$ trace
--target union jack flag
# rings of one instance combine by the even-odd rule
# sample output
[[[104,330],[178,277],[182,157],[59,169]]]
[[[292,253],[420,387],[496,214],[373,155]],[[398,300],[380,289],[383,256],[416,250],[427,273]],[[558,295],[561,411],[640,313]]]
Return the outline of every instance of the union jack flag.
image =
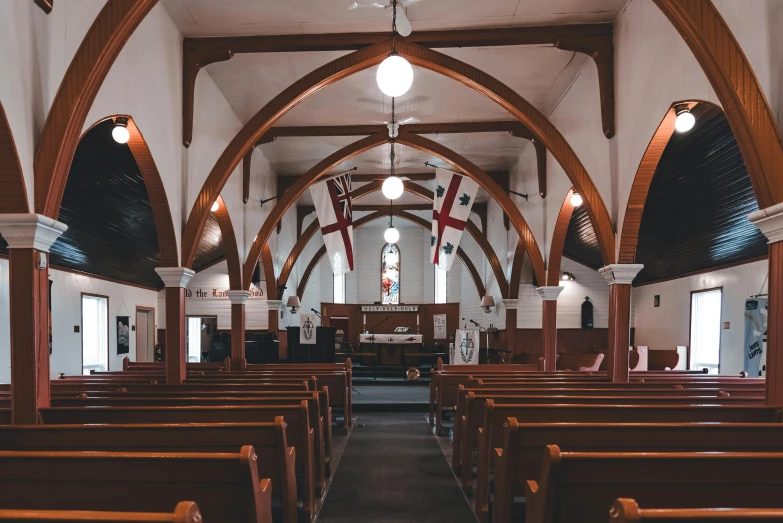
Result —
[[[350,172],[326,180],[314,185],[310,189],[330,262],[335,275],[340,275],[353,270],[352,225],[351,182]]]

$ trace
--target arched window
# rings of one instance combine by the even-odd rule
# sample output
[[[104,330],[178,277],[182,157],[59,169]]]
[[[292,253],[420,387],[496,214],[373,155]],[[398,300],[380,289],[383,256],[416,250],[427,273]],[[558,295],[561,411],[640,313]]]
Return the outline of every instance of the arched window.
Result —
[[[399,247],[395,244],[387,244],[382,248],[381,259],[381,304],[400,304],[400,252]]]

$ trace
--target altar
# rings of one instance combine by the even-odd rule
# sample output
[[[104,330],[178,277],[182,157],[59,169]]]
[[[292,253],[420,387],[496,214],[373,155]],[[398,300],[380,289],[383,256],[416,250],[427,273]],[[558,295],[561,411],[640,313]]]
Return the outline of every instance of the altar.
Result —
[[[376,353],[376,360],[379,365],[408,365],[406,355],[417,354],[422,353],[423,343],[423,336],[419,334],[359,334],[360,352]]]

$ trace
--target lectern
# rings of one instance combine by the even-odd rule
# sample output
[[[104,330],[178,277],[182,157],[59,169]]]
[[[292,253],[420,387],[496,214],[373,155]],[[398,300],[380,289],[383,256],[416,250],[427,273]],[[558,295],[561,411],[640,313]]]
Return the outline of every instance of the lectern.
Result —
[[[288,362],[295,363],[335,363],[335,343],[336,327],[316,327],[316,344],[300,344],[300,327],[296,326],[287,326],[288,350]]]

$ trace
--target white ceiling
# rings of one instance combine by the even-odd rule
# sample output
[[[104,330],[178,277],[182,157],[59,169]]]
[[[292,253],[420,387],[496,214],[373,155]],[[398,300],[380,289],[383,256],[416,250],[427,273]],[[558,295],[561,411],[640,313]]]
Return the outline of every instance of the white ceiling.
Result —
[[[381,9],[347,10],[349,0],[160,0],[184,36],[213,36],[390,31],[390,21]],[[414,31],[551,24],[610,22],[615,20],[628,0],[422,0],[407,9]],[[512,46],[508,47],[445,49],[440,51],[480,69],[502,81],[548,116],[590,58],[549,46]],[[206,69],[241,121],[245,123],[270,100],[301,77],[348,52],[279,53],[238,54],[228,61],[210,64]],[[286,114],[276,125],[335,125],[366,124],[390,119],[392,100],[382,94],[375,83],[375,66],[320,90]],[[509,115],[493,102],[465,86],[436,73],[415,66],[413,87],[395,101],[397,119],[415,117],[426,123],[510,120]],[[485,170],[509,170],[528,142],[502,133],[475,133],[428,136],[461,154]],[[261,148],[278,174],[300,175],[325,157],[360,137],[281,138]],[[388,145],[364,153],[339,166],[336,171],[358,166],[361,173],[389,173]],[[396,169],[423,172],[425,161],[440,163],[430,155],[398,145]]]

